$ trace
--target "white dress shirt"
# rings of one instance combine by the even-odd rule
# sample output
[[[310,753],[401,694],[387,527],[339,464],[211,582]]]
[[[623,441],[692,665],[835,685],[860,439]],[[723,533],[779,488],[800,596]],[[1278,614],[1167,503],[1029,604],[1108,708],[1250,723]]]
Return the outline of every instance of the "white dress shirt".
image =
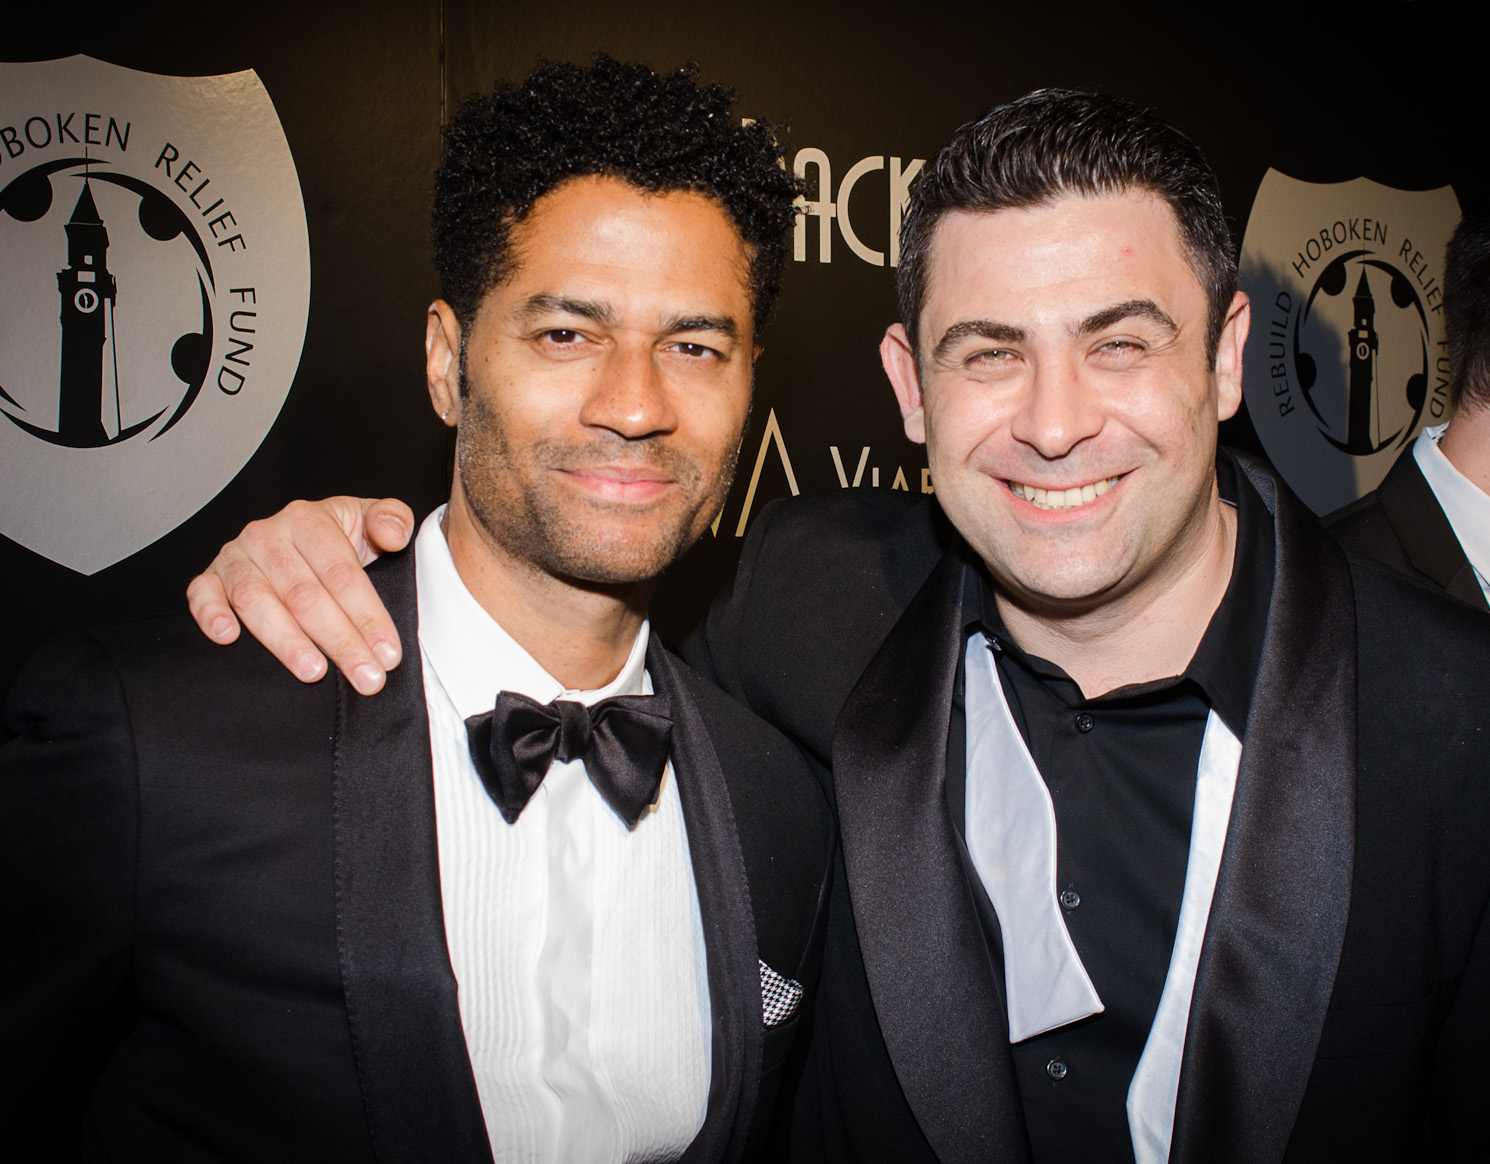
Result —
[[[1457,469],[1440,450],[1438,443],[1447,427],[1446,424],[1423,429],[1414,443],[1414,455],[1423,474],[1445,514],[1486,598],[1490,603],[1490,497]]]
[[[492,619],[463,585],[440,527],[443,508],[425,520],[416,541],[418,632],[430,727],[443,914],[463,1029],[495,1163],[668,1160],[680,1156],[703,1122],[710,1080],[711,1028],[703,930],[675,774],[669,764],[656,806],[630,831],[594,790],[580,761],[555,763],[515,824],[509,826],[487,794],[470,758],[464,719],[492,708],[498,691],[512,691],[546,703],[560,696],[589,705],[611,696],[652,693],[644,664],[649,631],[644,624],[626,664],[611,685],[596,691],[567,691]]]

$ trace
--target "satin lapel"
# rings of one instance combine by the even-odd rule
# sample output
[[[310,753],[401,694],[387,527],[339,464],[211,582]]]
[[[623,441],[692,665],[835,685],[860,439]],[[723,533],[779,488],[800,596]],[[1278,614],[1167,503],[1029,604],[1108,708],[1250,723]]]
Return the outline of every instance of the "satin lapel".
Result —
[[[680,794],[705,939],[712,1025],[711,1080],[705,1120],[683,1159],[687,1161],[736,1161],[743,1154],[754,1119],[762,1068],[763,1044],[762,1000],[756,938],[745,865],[728,792],[711,737],[671,658],[652,638],[646,661],[656,694],[669,696],[673,711],[672,760]]]
[[[379,1161],[491,1161],[490,1150],[463,1034],[443,924],[436,835],[431,754],[417,636],[413,550],[373,570],[374,579],[407,651],[403,665],[389,673],[386,688],[374,697],[359,697],[338,674],[338,716],[334,768],[336,899],[341,970],[349,1023],[370,1131]]]
[[[943,1163],[1027,1160],[1028,1148],[1008,1040],[1007,1019],[945,801],[947,734],[961,638],[961,595],[965,566],[955,550],[949,551],[905,611],[851,693],[837,721],[834,738],[834,777],[851,901],[875,1011],[900,1084],[922,1130]]]
[[[1378,488],[1378,499],[1409,560],[1415,568],[1432,579],[1450,595],[1482,609],[1487,609],[1486,599],[1449,521],[1409,448],[1401,456]]]
[[[1198,969],[1179,1086],[1171,1162],[1261,1164],[1281,1159],[1309,1077],[1340,958],[1350,903],[1355,837],[1356,709],[1355,611],[1345,556],[1268,472],[1244,460],[1242,466],[1276,519],[1276,573],[1265,642],[1249,719],[1224,852]]]

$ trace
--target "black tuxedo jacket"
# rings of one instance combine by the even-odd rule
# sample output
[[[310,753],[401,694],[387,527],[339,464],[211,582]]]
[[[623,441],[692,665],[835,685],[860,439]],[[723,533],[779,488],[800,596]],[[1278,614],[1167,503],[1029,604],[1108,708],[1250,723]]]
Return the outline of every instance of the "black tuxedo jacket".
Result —
[[[1490,619],[1343,554],[1268,470],[1249,462],[1243,468],[1276,520],[1276,581],[1227,839],[1198,972],[1182,1066],[1171,1160],[1196,1163],[1490,1159],[1490,923]],[[980,893],[947,808],[948,722],[962,636],[959,606],[967,551],[933,503],[865,489],[785,503],[761,513],[734,588],[714,609],[695,654],[727,687],[806,746],[820,770],[831,764],[847,879],[835,886],[811,1064],[798,1104],[801,1157],[863,1161],[1022,1161],[1030,1155],[1010,1052],[1000,966],[980,923]]]
[[[1344,547],[1483,609],[1490,608],[1452,527],[1409,447],[1403,451],[1376,491],[1325,517],[1325,524]]]
[[[411,653],[378,697],[360,698],[339,678],[304,687],[252,642],[226,650],[209,645],[185,618],[134,622],[45,647],[21,676],[4,713],[9,740],[0,750],[0,1117],[6,1142],[42,1145],[35,1157],[100,1159],[490,1161],[485,1126],[466,1052],[443,928],[427,718],[416,641],[413,553],[374,570],[374,579]],[[759,960],[813,989],[834,840],[828,805],[793,746],[656,645],[646,659],[654,685],[675,707],[673,753],[702,913],[713,1018],[712,1075],[706,1119],[686,1159],[733,1160],[768,1150],[772,1110],[803,1018],[764,1028]]]

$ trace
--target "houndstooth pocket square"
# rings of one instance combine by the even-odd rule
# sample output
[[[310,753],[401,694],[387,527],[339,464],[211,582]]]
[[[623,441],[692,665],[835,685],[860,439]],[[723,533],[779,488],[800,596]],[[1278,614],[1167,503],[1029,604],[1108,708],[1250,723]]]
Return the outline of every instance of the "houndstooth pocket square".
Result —
[[[764,1025],[768,1028],[781,1024],[793,1015],[804,994],[804,988],[797,982],[778,973],[762,960],[759,960]]]

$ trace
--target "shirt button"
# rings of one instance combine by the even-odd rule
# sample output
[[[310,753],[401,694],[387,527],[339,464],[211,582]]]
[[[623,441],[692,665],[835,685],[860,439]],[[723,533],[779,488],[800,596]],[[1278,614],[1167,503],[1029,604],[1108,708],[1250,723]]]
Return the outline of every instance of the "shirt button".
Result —
[[[1094,726],[1094,719],[1089,713],[1081,712],[1075,718],[1075,726],[1078,731],[1082,733],[1090,732]]]
[[[996,636],[990,633],[985,633],[984,637],[987,645],[994,653],[1002,653],[1002,645]]]
[[[1068,889],[1060,893],[1059,900],[1062,907],[1068,911],[1074,910],[1081,904],[1081,898],[1079,893],[1073,889]]]
[[[1049,1077],[1055,1081],[1059,1081],[1066,1077],[1068,1070],[1067,1066],[1061,1059],[1052,1059],[1046,1066],[1046,1071]]]

